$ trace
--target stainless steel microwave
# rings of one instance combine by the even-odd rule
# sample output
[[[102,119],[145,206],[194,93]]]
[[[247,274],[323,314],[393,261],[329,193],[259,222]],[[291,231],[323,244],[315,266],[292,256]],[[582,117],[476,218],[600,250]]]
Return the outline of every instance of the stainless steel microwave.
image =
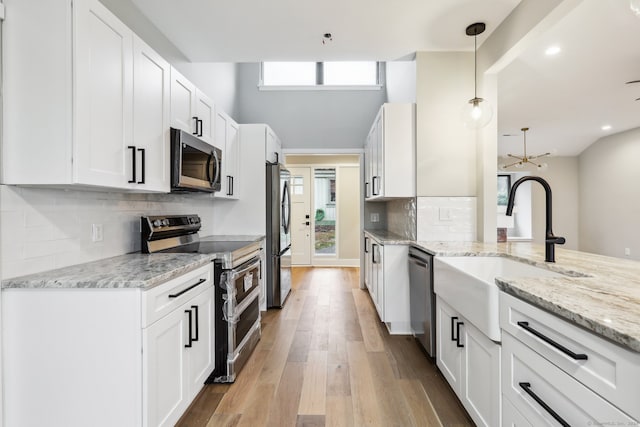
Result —
[[[220,191],[221,187],[222,161],[222,151],[192,135],[179,129],[171,128],[171,192],[198,191],[211,192]]]

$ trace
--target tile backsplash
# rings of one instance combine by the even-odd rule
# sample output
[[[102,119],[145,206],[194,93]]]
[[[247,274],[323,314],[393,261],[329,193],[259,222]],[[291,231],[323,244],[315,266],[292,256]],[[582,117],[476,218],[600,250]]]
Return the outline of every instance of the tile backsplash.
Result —
[[[476,197],[417,197],[417,241],[475,241],[477,236],[476,227]]]
[[[140,250],[140,216],[164,214],[199,214],[202,220],[201,236],[211,234],[213,215],[213,202],[211,194],[155,194],[121,193],[33,188],[0,185],[0,229],[1,243],[0,254],[2,278],[13,277],[115,256]],[[91,238],[92,224],[103,224],[103,241],[93,242]]]
[[[405,199],[399,199],[386,202],[387,226],[388,231],[392,232],[410,240],[416,240],[416,198],[407,198]]]

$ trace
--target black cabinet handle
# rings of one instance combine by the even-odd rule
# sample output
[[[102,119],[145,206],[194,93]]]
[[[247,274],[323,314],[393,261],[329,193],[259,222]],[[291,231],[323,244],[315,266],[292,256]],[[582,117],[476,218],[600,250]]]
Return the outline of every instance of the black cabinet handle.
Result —
[[[227,178],[227,196],[231,196],[233,194],[232,187],[232,177],[228,175]]]
[[[196,136],[202,137],[203,135],[203,120],[201,119],[197,119],[196,127],[198,130],[198,125],[199,127],[199,132],[197,129],[197,131],[198,135]]]
[[[279,154],[278,152],[274,152],[275,158],[275,164],[278,164],[279,162]]]
[[[231,176],[231,195],[234,195],[235,191],[235,177],[233,176]]]
[[[128,149],[130,149],[132,153],[132,176],[131,180],[128,181],[128,183],[135,183],[136,181],[136,147],[134,146],[128,146]]]
[[[198,341],[199,339],[199,321],[198,306],[196,305],[192,305],[191,308],[194,309],[195,315],[195,338],[192,339],[192,341]]]
[[[369,239],[366,235],[364,238],[364,251],[365,253],[369,253],[368,246],[368,241]]]
[[[206,282],[206,279],[200,279],[198,282],[190,286],[175,294],[172,294],[168,295],[168,298],[176,298],[182,295],[192,289],[196,287],[205,282]]]
[[[451,317],[451,341],[457,341],[457,339],[455,335],[456,328],[455,324],[458,317],[454,317]]]
[[[373,264],[377,264],[378,263],[375,256],[376,252],[376,248],[378,245],[374,243],[372,245],[372,262]]]
[[[188,348],[192,347],[192,341],[193,343],[192,334],[192,311],[190,310],[185,310],[185,314],[186,312],[188,316],[188,344],[185,344],[185,347]]]
[[[375,175],[372,179],[372,195],[374,196],[378,195],[378,192],[376,191],[377,187],[376,185],[376,181],[378,177],[376,176]]]
[[[531,389],[531,384],[527,382],[520,382],[519,386],[532,398],[559,423],[564,427],[570,427],[570,424],[568,423],[538,396]]]
[[[365,198],[371,197],[369,195],[369,182],[365,182]]]
[[[456,335],[457,333],[456,339],[456,343],[457,347],[462,348],[464,347],[464,344],[461,344],[460,341],[460,336],[461,338],[460,331],[460,327],[464,325],[464,323],[462,322],[458,322],[456,325]]]
[[[529,322],[523,321],[518,321],[517,325],[539,338],[550,345],[564,353],[570,357],[575,360],[587,360],[588,356],[585,354],[578,354],[572,351],[548,337],[544,335],[540,332],[529,326]]]
[[[145,157],[146,157],[144,148],[139,148],[138,150],[141,154],[141,171],[142,179],[136,183],[140,184],[144,184],[145,182],[145,174],[146,176],[145,167]]]
[[[192,134],[197,136],[198,134],[198,118],[197,116],[193,116],[192,118],[195,122],[195,132],[192,132]]]

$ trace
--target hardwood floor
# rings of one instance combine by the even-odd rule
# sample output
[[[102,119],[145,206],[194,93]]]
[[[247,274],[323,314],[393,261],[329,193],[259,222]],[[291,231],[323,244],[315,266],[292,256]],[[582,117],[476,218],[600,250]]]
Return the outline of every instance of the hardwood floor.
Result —
[[[262,338],[234,384],[216,384],[206,386],[179,422],[178,426],[306,426],[473,426],[472,422],[435,366],[422,352],[412,336],[391,336],[379,319],[367,292],[358,288],[358,268],[294,268],[292,274],[293,290],[282,310],[270,310],[262,316]]]

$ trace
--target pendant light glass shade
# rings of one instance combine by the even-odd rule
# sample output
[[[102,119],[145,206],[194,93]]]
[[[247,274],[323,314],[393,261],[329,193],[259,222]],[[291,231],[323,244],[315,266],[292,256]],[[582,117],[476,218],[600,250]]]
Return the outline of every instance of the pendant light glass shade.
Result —
[[[640,17],[640,0],[630,0],[630,8],[634,14]]]
[[[483,33],[486,27],[484,23],[476,23],[469,25],[466,29],[466,35],[474,37],[474,97],[467,102],[463,107],[461,113],[461,117],[465,127],[469,129],[479,129],[487,125],[491,120],[493,116],[493,109],[487,101],[477,96],[477,35]]]
[[[461,111],[461,117],[465,127],[469,129],[480,129],[488,124],[493,116],[493,108],[489,102],[481,98],[473,98],[464,105]]]

